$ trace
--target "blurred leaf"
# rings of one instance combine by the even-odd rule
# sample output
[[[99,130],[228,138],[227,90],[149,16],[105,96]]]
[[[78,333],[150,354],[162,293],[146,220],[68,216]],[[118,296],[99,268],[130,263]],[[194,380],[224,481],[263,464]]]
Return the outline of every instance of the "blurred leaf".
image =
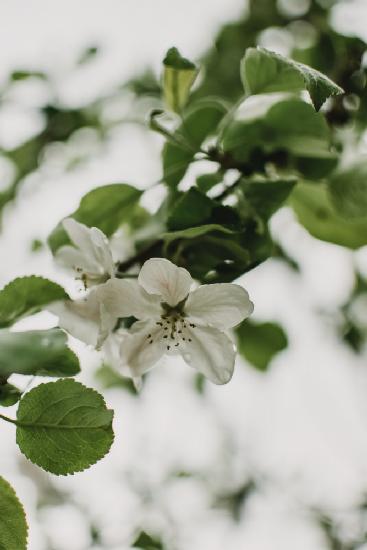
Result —
[[[77,357],[72,350],[67,347],[67,337],[65,333],[59,329],[51,329],[22,332],[11,332],[7,330],[0,330],[0,377],[7,377],[14,373],[25,375],[50,376],[73,376],[80,372],[79,362]]]
[[[219,183],[222,182],[223,178],[223,174],[217,172],[215,173],[205,174],[201,175],[196,178],[196,184],[197,186],[201,192],[206,193],[213,187]]]
[[[39,239],[34,239],[31,243],[31,250],[32,252],[36,252],[40,251],[44,246],[44,242]]]
[[[88,193],[83,197],[77,210],[69,216],[90,227],[96,227],[103,231],[107,237],[117,230],[120,225],[127,223],[135,214],[135,208],[138,202],[142,192],[136,188],[127,184],[111,184],[94,189]],[[60,246],[61,247],[69,242],[68,237],[60,222],[50,235],[48,241],[50,248],[54,254]]]
[[[206,99],[193,104],[183,115],[182,125],[177,130],[174,135],[185,140],[192,148],[191,152],[172,143],[166,143],[163,149],[162,155],[163,159],[163,179],[168,186],[174,188],[181,180],[185,174],[189,165],[207,137],[214,134],[221,119],[227,111],[226,107],[220,100],[210,99]]]
[[[0,550],[26,550],[27,546],[28,529],[24,509],[12,487],[10,485],[4,478],[0,477]]]
[[[25,80],[31,78],[38,78],[44,80],[48,80],[46,73],[39,71],[18,70],[14,71],[10,74],[10,80],[14,81],[18,81]]]
[[[329,189],[333,203],[338,212],[345,218],[359,218],[363,217],[367,219],[367,160],[363,159],[348,167],[333,174],[329,180]]]
[[[266,371],[269,364],[276,354],[287,347],[288,343],[287,337],[284,331],[278,324],[272,323],[257,323],[253,321],[246,320],[236,329],[238,350],[243,357],[259,370]]]
[[[247,200],[261,218],[268,220],[275,211],[285,202],[295,185],[297,180],[293,178],[268,180],[257,178],[259,179],[246,180],[244,179],[240,187]]]
[[[195,80],[198,73],[198,70],[192,62],[181,56],[177,48],[170,48],[167,53],[163,62],[164,66],[163,79],[163,89],[165,101],[168,107],[173,111],[179,113],[185,105],[189,96],[190,90]]]
[[[40,385],[26,394],[20,402],[17,414],[17,442],[23,454],[30,460],[45,470],[58,475],[66,475],[85,470],[103,458],[109,451],[114,438],[112,427],[113,411],[107,409],[103,397],[95,391],[71,379],[63,379],[55,382]]]
[[[263,48],[248,48],[241,63],[241,76],[246,95],[284,91],[300,91],[304,89],[308,90],[316,109],[319,110],[326,99],[331,96],[343,93],[343,90],[326,76],[312,68],[284,57],[278,54]]]
[[[367,221],[353,220],[347,220],[339,216],[335,211],[333,205],[330,200],[325,186],[303,183],[297,185],[290,196],[289,202],[295,212],[300,223],[315,237],[322,240],[351,248],[356,249],[367,244]]]
[[[138,548],[142,550],[164,550],[163,543],[158,539],[152,537],[142,530],[132,545],[132,548]]]
[[[26,276],[14,280],[7,284],[0,292],[0,327],[6,327],[11,325],[24,316],[30,315],[38,311],[44,306],[54,301],[60,300],[64,300],[69,298],[64,289],[57,284],[47,279],[36,276]]]
[[[137,395],[137,391],[131,378],[124,377],[117,373],[113,368],[108,365],[104,364],[97,370],[95,375],[97,380],[101,385],[105,389],[117,387],[126,390],[129,394]]]
[[[22,396],[22,392],[17,388],[13,385],[8,383],[0,383],[0,406],[7,407],[11,406],[18,402]]]
[[[80,65],[84,64],[90,61],[95,58],[99,51],[99,48],[96,46],[92,46],[88,47],[83,51],[78,59],[77,64]]]

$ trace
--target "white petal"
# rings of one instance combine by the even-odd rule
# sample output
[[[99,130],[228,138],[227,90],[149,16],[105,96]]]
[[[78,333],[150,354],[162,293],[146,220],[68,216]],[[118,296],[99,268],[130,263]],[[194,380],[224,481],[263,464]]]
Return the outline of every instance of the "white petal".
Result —
[[[187,330],[187,334],[191,342],[186,339],[185,343],[180,343],[180,353],[187,364],[196,369],[215,384],[224,384],[230,381],[233,373],[235,361],[235,352],[233,343],[227,335],[215,328],[209,327],[197,326]]]
[[[253,312],[254,305],[250,300],[247,291],[239,285],[230,283],[220,283],[218,284],[203,285],[190,293],[185,305],[185,313],[193,320],[202,324],[208,324],[221,329],[227,329],[236,326]]]
[[[93,249],[91,233],[91,229],[83,224],[78,222],[72,218],[67,218],[63,220],[62,224],[65,230],[73,244],[74,244],[84,252],[91,255],[93,254]]]
[[[67,262],[71,260],[79,259],[79,265],[90,279],[97,279],[101,277],[105,274],[112,276],[114,272],[114,264],[107,237],[99,229],[94,227],[90,228],[82,224],[71,218],[68,218],[63,221],[63,225],[72,242],[77,246],[80,251],[80,255],[73,257],[69,247],[62,247],[61,250],[67,248],[65,259],[65,250],[58,254],[59,260],[63,258]]]
[[[87,255],[81,250],[69,245],[66,245],[59,248],[55,255],[55,260],[61,265],[68,268],[78,271],[82,273],[97,273],[100,269],[98,265],[95,261],[93,257]]]
[[[142,377],[134,377],[134,373],[130,367],[123,364],[120,353],[121,345],[128,332],[126,329],[118,329],[118,330],[110,334],[104,343],[102,349],[106,363],[119,373],[120,375],[132,378],[135,388],[139,392],[142,388]]]
[[[105,300],[106,294],[108,297],[108,290],[105,285],[101,285],[91,290],[85,299],[71,301],[71,300],[56,302],[48,306],[47,309],[59,317],[59,326],[75,337],[95,347],[100,347],[114,327],[117,321],[117,316],[114,310],[109,308]]]
[[[145,321],[139,321],[133,325],[133,329],[131,333],[126,336],[122,341],[120,351],[121,363],[123,367],[129,367],[132,377],[139,377],[151,368],[157,363],[164,353],[166,348],[163,338],[163,330],[153,322]]]
[[[109,308],[115,312],[118,317],[126,317],[133,316],[139,319],[146,319],[159,318],[162,312],[158,296],[148,294],[138,283],[136,280],[118,279],[112,279],[105,284],[106,290],[105,301]]]
[[[190,273],[186,269],[178,267],[167,259],[159,258],[151,258],[145,262],[141,269],[138,280],[140,285],[150,294],[157,294],[161,296],[163,301],[171,306],[175,306],[187,296],[189,292],[192,283],[192,279]]]

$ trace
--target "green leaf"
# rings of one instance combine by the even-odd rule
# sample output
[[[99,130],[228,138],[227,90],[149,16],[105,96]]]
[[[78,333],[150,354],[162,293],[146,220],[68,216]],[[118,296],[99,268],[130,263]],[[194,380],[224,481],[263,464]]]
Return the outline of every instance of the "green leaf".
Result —
[[[250,180],[244,180],[240,187],[247,200],[261,218],[268,220],[275,211],[285,202],[295,185],[297,180],[292,178],[271,180],[259,179],[254,179]]]
[[[0,477],[0,550],[26,550],[27,544],[28,529],[24,510],[14,490],[6,480]]]
[[[25,395],[20,402],[17,414],[17,432],[16,439],[22,453],[30,460],[45,470],[58,475],[66,475],[84,470],[103,458],[109,451],[114,438],[112,427],[113,411],[107,409],[103,397],[95,391],[71,379],[63,379],[58,381],[40,385]]]
[[[205,174],[201,175],[196,178],[196,184],[198,188],[199,188],[201,192],[206,193],[213,187],[219,183],[223,181],[223,174],[216,172],[217,173],[213,173]]]
[[[174,205],[167,220],[167,225],[170,230],[177,230],[192,228],[190,227],[204,224],[210,220],[211,215],[214,205],[212,200],[195,188],[191,188],[185,193],[181,197]]]
[[[25,375],[50,376],[75,376],[80,370],[78,358],[67,346],[67,337],[65,333],[59,329],[51,329],[49,330],[42,330],[22,332],[11,332],[7,330],[0,330],[0,377],[7,377],[14,373]]]
[[[173,111],[179,113],[185,105],[189,96],[190,91],[198,73],[198,70],[192,62],[181,56],[177,48],[170,48],[167,53],[163,62],[164,66],[163,79],[163,89],[165,101],[168,107]]]
[[[118,372],[108,365],[104,364],[96,371],[95,376],[97,380],[101,385],[105,389],[118,387],[125,390],[129,393],[133,395],[137,395],[137,391],[131,378],[121,376]]]
[[[190,144],[192,151],[175,144],[167,142],[162,151],[163,169],[163,179],[169,187],[176,187],[185,174],[189,165],[207,137],[215,133],[219,123],[228,109],[221,101],[212,99],[207,99],[198,102],[193,105],[184,113],[182,124],[175,133],[174,135]]]
[[[106,236],[110,236],[124,223],[128,223],[130,219],[135,213],[135,208],[140,198],[142,192],[136,188],[127,184],[111,184],[94,189],[88,193],[83,197],[77,210],[69,216],[90,227],[96,227],[103,231]],[[68,237],[60,222],[50,235],[48,239],[48,243],[53,253],[55,253],[59,247],[69,243]]]
[[[240,110],[237,117],[224,129],[222,137],[222,146],[224,151],[229,152],[234,159],[241,162],[249,162],[261,172],[270,154],[281,153],[284,158],[283,162],[288,167],[299,171],[309,178],[319,178],[328,174],[335,166],[338,157],[330,148],[330,131],[322,114],[315,112],[312,106],[298,98],[279,98],[268,104],[266,109],[262,110],[256,118],[241,118]]]
[[[8,383],[0,383],[0,406],[7,407],[11,406],[18,402],[22,394],[20,390],[13,385]]]
[[[187,229],[182,230],[163,233],[160,237],[168,244],[176,240],[183,239],[193,239],[209,233],[213,233],[217,232],[227,234],[234,234],[235,232],[221,225],[217,224],[208,224],[195,227],[191,227]]]
[[[286,58],[274,52],[263,48],[258,47],[256,48],[248,48],[241,62],[241,76],[246,95],[284,91],[295,92],[303,90],[307,90],[310,94],[312,100],[316,109],[318,111],[326,99],[331,96],[342,94],[343,90],[326,76],[318,71],[308,66]]]
[[[333,174],[329,180],[329,189],[333,203],[338,212],[343,216],[347,218],[358,218],[365,217],[367,220],[367,160],[365,159]]]
[[[288,343],[286,335],[283,330],[278,324],[272,323],[255,323],[254,321],[246,320],[236,329],[238,350],[243,357],[259,370],[263,371],[267,370],[269,364],[276,354],[287,347]]]
[[[26,276],[14,280],[7,284],[0,292],[0,328],[10,326],[24,316],[30,315],[38,311],[44,306],[52,302],[59,300],[64,300],[69,298],[64,289],[57,284],[47,279],[36,276]]]
[[[142,530],[132,545],[132,548],[138,548],[142,550],[164,550],[164,546],[160,540],[151,536]]]
[[[353,220],[347,220],[338,215],[332,204],[326,187],[322,185],[316,185],[303,183],[296,186],[291,195],[289,201],[301,224],[315,237],[322,240],[351,248],[356,249],[367,244],[367,221]]]

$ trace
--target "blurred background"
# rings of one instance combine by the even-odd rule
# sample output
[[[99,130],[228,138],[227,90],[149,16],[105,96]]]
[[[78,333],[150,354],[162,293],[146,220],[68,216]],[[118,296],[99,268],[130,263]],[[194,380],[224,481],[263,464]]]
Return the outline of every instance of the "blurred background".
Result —
[[[255,304],[254,320],[274,325],[277,344],[262,358],[239,359],[232,382],[220,388],[198,379],[183,363],[168,360],[150,374],[140,394],[101,363],[101,357],[74,339],[69,343],[82,359],[81,380],[100,389],[115,412],[116,439],[110,454],[87,472],[64,478],[49,475],[24,460],[14,442],[14,426],[1,423],[0,474],[11,482],[25,506],[30,526],[29,550],[126,550],[132,548],[160,550],[366,550],[367,538],[367,249],[354,251],[313,238],[296,220],[291,209],[284,208],[271,219],[272,236],[279,244],[279,257],[270,259],[240,279]],[[367,0],[255,0],[250,4],[240,0],[125,0],[52,2],[45,0],[1,0],[0,5],[0,196],[1,222],[0,247],[0,286],[19,275],[34,273],[52,278],[73,292],[73,281],[56,268],[44,241],[59,220],[75,209],[84,193],[104,183],[126,182],[145,189],[161,179],[160,152],[164,139],[147,129],[147,114],[160,104],[161,62],[168,48],[176,45],[184,55],[199,62],[203,68],[195,93],[199,95],[221,94],[233,101],[241,92],[237,66],[247,46],[257,44],[293,56],[324,71],[346,69],[344,86],[351,85],[348,78],[367,47]],[[349,105],[341,104],[332,115],[342,124],[347,123]],[[44,315],[24,322],[24,326],[47,326],[51,319]],[[145,207],[154,210],[156,199],[154,192],[145,195]],[[367,144],[363,131],[359,146],[363,152]],[[24,387],[24,380],[15,374],[11,379]],[[361,123],[366,125],[366,110],[361,109]],[[367,102],[364,91],[357,100]]]

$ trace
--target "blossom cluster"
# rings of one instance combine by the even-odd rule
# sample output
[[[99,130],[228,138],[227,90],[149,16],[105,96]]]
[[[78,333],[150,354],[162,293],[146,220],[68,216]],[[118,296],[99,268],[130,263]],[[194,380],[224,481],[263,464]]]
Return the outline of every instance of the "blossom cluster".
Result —
[[[163,355],[179,354],[185,362],[216,384],[225,384],[232,378],[236,353],[234,344],[228,332],[252,313],[253,305],[246,290],[237,284],[228,283],[196,285],[188,271],[164,258],[151,258],[145,262],[136,278],[119,278],[110,245],[105,235],[95,227],[89,228],[69,217],[62,223],[73,245],[60,247],[55,259],[68,268],[72,268],[85,285],[85,295],[81,299],[56,302],[49,309],[59,317],[59,325],[73,336],[103,351],[108,362],[123,374],[139,381],[142,375],[158,363]],[[129,319],[133,321],[130,328],[123,327],[121,321]]]

